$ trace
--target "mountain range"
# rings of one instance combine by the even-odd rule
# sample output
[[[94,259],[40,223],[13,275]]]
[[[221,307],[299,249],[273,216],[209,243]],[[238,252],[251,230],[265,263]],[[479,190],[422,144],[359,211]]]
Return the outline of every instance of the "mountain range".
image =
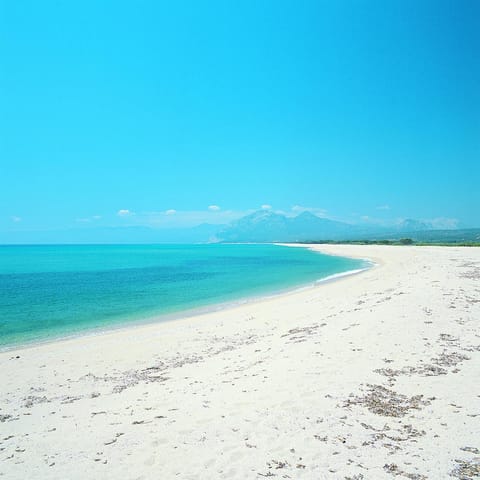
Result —
[[[226,242],[274,242],[297,241],[316,238],[327,238],[336,239],[340,237],[352,235],[357,229],[355,226],[345,223],[318,217],[307,211],[304,212],[295,217],[289,217],[269,211],[262,210],[243,217],[219,231],[217,235],[220,240]]]
[[[19,231],[0,234],[0,244],[46,243],[206,243],[223,242],[227,243],[238,242],[297,242],[306,241],[396,239],[408,237],[418,241],[480,241],[480,229],[456,229],[442,230],[427,222],[411,219],[407,219],[394,226],[387,227],[368,225],[356,225],[319,217],[307,211],[292,217],[266,210],[260,210],[243,217],[227,225],[202,224],[191,228],[159,229],[144,226],[81,228],[38,232]]]
[[[257,211],[234,222],[217,233],[218,240],[226,242],[292,242],[312,240],[346,240],[363,238],[368,239],[384,237],[396,237],[414,233],[435,230],[431,224],[413,219],[407,219],[392,227],[386,227],[366,225],[354,225],[319,217],[308,211],[302,213],[295,217],[290,217],[269,211]]]

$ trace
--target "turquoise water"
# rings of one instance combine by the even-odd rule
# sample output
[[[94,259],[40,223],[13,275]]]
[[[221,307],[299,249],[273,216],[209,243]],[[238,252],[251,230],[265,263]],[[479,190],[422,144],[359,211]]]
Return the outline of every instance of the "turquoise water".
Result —
[[[303,248],[294,248],[271,245],[77,245],[45,246],[0,246],[0,346],[4,347],[77,334],[83,332],[114,327],[128,323],[143,322],[150,318],[271,293],[297,286],[308,284],[334,274],[366,267],[365,261],[322,255]]]

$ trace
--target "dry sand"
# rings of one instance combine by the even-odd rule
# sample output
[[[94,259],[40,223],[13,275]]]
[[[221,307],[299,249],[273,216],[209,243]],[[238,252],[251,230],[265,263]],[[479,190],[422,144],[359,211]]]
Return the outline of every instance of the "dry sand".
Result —
[[[417,479],[478,478],[480,474],[480,248],[333,246],[314,247],[328,253],[376,259],[380,265],[366,272],[301,291],[187,319],[111,332],[1,353],[0,436],[0,476],[10,479],[255,479],[266,477],[302,479]]]

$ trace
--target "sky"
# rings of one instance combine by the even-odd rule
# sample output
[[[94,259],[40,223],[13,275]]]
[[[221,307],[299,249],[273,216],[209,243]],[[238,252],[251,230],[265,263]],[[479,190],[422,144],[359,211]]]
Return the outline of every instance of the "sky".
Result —
[[[439,225],[480,226],[480,2],[475,0],[321,1],[135,1],[28,1],[0,0],[0,232],[134,225],[163,227],[226,222],[262,207],[292,215],[307,209],[321,216],[356,223],[389,223],[405,218],[431,220]]]

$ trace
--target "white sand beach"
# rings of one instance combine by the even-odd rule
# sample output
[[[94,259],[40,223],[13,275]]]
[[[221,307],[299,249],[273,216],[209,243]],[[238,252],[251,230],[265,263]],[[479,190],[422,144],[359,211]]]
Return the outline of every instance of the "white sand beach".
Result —
[[[480,248],[327,245],[311,247],[326,253],[374,259],[379,265],[362,273],[302,290],[194,317],[89,336],[0,353],[0,477],[7,479],[259,479],[263,477],[301,479],[418,479],[479,478],[480,472]]]

